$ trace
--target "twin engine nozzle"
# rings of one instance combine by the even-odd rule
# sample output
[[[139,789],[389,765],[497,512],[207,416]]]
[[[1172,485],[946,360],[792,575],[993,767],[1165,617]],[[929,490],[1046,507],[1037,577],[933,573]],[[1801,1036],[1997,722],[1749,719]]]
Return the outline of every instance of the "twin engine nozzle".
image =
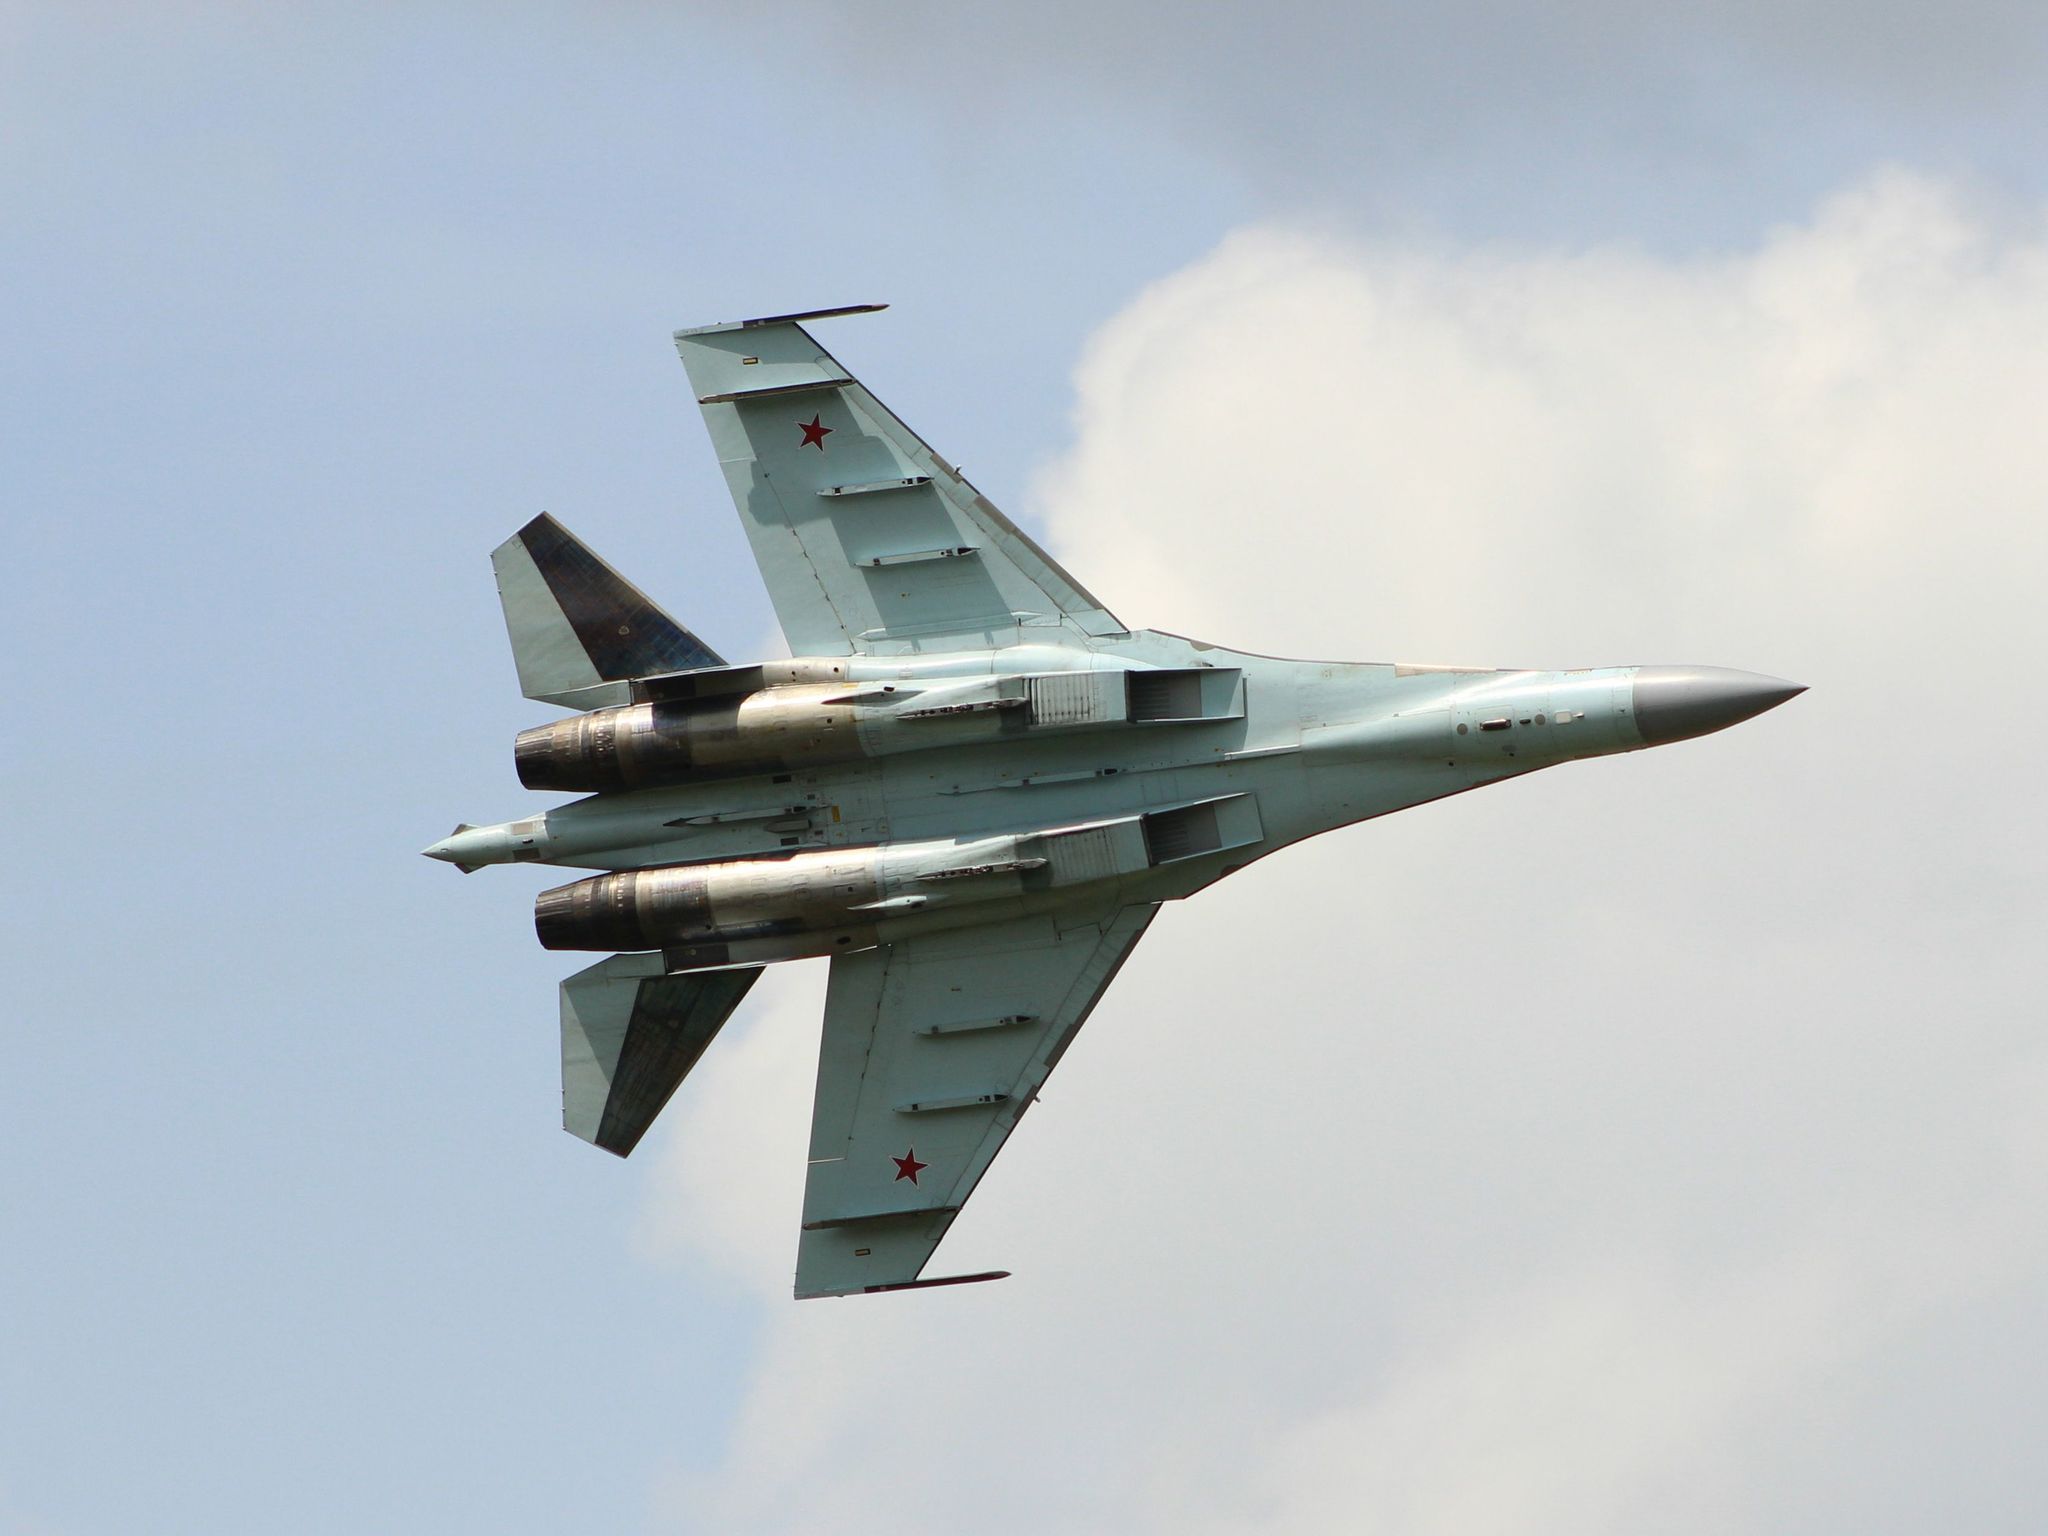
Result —
[[[965,746],[1022,731],[1051,734],[1112,725],[1196,724],[1242,719],[1243,682],[1239,668],[1083,668],[1044,673],[965,672],[954,675],[820,678],[844,670],[844,662],[800,659],[774,664],[772,684],[707,695],[655,692],[631,704],[601,709],[522,732],[514,747],[519,779],[529,789],[600,793],[835,764],[920,750]],[[658,688],[676,679],[641,680]]]
[[[540,944],[551,950],[667,951],[689,956],[690,964],[793,957],[828,952],[857,938],[871,943],[881,879],[881,854],[873,848],[810,851],[785,858],[748,859],[604,874],[540,893],[533,916]]]
[[[1044,721],[1031,709],[1025,679],[982,676],[868,682],[803,680],[708,696],[663,697],[594,711],[524,731],[515,742],[514,759],[521,782],[530,789],[598,793],[836,764],[867,757],[967,743],[1028,725],[1059,729],[1086,722],[1081,719]],[[818,662],[779,663],[781,670],[816,674]]]
[[[964,909],[1054,880],[1046,854],[1010,834],[976,841],[942,840],[881,846],[841,847],[603,874],[542,892],[535,901],[536,934],[544,947],[556,950],[694,950],[726,945],[729,958],[827,953],[857,938],[870,943],[876,924],[921,914],[928,908]],[[1102,871],[1090,866],[1084,877],[1098,878]]]
[[[633,704],[590,712],[520,732],[513,749],[520,782],[529,789],[595,793],[677,783],[689,780],[847,761],[864,755],[844,685],[827,684],[769,688],[741,695]]]
[[[534,918],[537,938],[549,950],[622,951],[662,950],[675,969],[798,958],[874,941],[874,918],[855,909],[875,892],[873,850],[852,854],[813,854],[797,862],[745,861],[606,874],[542,892],[535,901]]]

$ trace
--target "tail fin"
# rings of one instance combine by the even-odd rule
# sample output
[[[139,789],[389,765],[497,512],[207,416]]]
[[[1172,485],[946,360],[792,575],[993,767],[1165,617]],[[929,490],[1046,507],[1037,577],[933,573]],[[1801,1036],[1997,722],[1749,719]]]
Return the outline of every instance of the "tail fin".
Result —
[[[562,697],[603,683],[662,673],[722,665],[722,659],[544,512],[493,552],[492,559],[522,691],[529,698],[587,708],[612,700]]]
[[[628,1156],[760,974],[760,965],[666,976],[658,954],[617,954],[566,979],[560,987],[564,1125],[570,1132],[621,1157]]]

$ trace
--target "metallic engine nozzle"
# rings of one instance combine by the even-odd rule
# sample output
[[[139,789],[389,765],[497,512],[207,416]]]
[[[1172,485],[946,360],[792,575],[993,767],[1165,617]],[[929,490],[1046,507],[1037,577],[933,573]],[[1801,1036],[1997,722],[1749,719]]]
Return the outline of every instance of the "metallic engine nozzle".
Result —
[[[621,787],[616,769],[615,721],[582,715],[523,730],[515,737],[514,754],[515,769],[522,785],[528,789],[579,792]]]

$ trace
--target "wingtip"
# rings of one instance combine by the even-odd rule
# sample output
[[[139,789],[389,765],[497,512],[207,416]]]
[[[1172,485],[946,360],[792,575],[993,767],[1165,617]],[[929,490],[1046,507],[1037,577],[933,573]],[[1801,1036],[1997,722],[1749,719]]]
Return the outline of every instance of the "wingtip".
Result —
[[[865,303],[756,317],[738,322],[743,329],[860,314],[879,312],[889,307],[887,303]]]
[[[812,320],[879,312],[890,307],[886,302],[858,304],[761,316],[679,329],[673,333],[676,339],[785,324],[794,324]]]
[[[907,1281],[870,1285],[863,1288],[863,1294],[876,1294],[886,1292],[932,1288],[994,1281],[1011,1277],[1010,1271],[986,1271],[959,1275],[924,1278]]]

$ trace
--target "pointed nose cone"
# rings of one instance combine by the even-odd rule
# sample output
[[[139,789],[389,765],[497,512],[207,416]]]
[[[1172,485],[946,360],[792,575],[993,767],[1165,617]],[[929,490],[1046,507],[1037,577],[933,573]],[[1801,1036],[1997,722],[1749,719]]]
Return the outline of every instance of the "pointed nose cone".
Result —
[[[1647,666],[1639,668],[1633,682],[1634,720],[1646,746],[1655,746],[1715,732],[1764,712],[1805,691],[1805,686],[1769,676],[1725,668],[1684,666]]]
[[[464,835],[474,830],[467,824],[458,824],[452,833],[422,850],[423,856],[454,864],[464,873],[472,872],[477,866],[470,858],[470,846]]]

